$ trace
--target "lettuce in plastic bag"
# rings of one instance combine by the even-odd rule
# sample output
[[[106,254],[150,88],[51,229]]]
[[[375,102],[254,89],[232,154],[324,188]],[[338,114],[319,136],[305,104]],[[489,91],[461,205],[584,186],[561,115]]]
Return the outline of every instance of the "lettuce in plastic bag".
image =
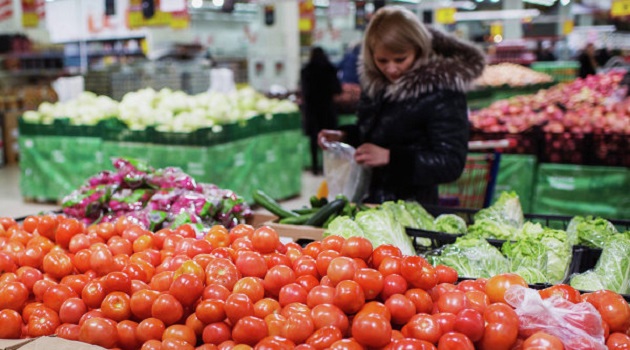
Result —
[[[484,239],[467,236],[463,236],[458,238],[455,243],[444,246],[440,256],[432,258],[433,264],[437,263],[452,267],[456,270],[460,276],[478,278],[488,278],[498,274],[510,271],[508,261],[497,248],[493,246]]]
[[[324,237],[331,235],[338,235],[342,237],[347,238],[355,236],[364,237],[365,235],[363,231],[359,225],[353,220],[347,216],[340,216],[336,218],[329,224],[327,229],[324,233]]]
[[[381,204],[382,209],[389,211],[394,215],[395,219],[399,222],[405,227],[416,228],[420,228],[418,223],[411,214],[407,210],[404,201],[400,200],[396,202],[392,201],[386,201]]]
[[[565,231],[546,228],[537,238],[547,249],[547,267],[546,274],[551,284],[560,283],[565,280],[567,271],[570,265],[572,257],[572,247],[569,242],[567,234]]]
[[[509,192],[502,192],[496,202],[487,208],[482,209],[477,212],[474,217],[475,223],[480,220],[486,219],[515,228],[522,228],[524,221],[524,216],[518,195],[513,191]]]
[[[585,216],[587,217],[577,216],[572,219],[567,227],[567,232],[573,245],[578,244],[583,244],[590,247],[598,248],[602,248],[610,236],[618,233],[616,227],[610,222],[600,217]]]
[[[476,219],[474,224],[468,227],[468,234],[474,236],[481,238],[491,238],[507,240],[516,240],[518,237],[517,233],[519,232],[516,228],[494,220],[487,218],[480,219]]]
[[[435,218],[434,223],[434,227],[436,232],[448,233],[453,234],[463,234],[467,233],[467,227],[466,223],[463,218],[454,214],[442,214]]]
[[[514,272],[522,268],[534,269],[540,271],[544,274],[547,270],[547,248],[539,241],[531,239],[523,239],[516,242],[512,242],[508,241],[503,244],[501,250],[504,255],[508,258],[510,265],[510,271]],[[545,276],[543,280],[537,282],[547,282],[547,277]]]
[[[371,209],[362,211],[357,214],[355,220],[363,232],[365,237],[370,240],[375,248],[383,244],[391,244],[397,246],[404,255],[416,255],[411,239],[406,233],[404,228],[389,211],[380,209]]]
[[[405,201],[404,204],[406,209],[412,216],[416,220],[417,224],[415,228],[427,230],[432,231],[434,230],[434,217],[429,213],[426,210],[422,205],[417,202],[413,201]]]
[[[599,290],[606,289],[599,275],[593,270],[589,270],[583,273],[576,274],[571,277],[570,284],[575,289],[583,291],[595,291]]]
[[[513,273],[517,274],[523,278],[528,284],[545,283],[549,282],[546,275],[540,270],[533,267],[522,266],[517,269],[512,271]]]
[[[605,288],[622,294],[630,294],[630,240],[622,235],[618,235],[613,239],[608,240],[604,245],[600,258],[595,267],[595,271],[599,276]]]

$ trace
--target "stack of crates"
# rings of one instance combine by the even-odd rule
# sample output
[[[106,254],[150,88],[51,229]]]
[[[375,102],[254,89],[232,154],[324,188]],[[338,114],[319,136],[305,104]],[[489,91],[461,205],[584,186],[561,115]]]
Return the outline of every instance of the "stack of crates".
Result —
[[[579,67],[579,63],[576,61],[556,61],[552,62],[535,62],[531,64],[530,68],[536,71],[548,74],[553,77],[555,81],[560,82],[567,82],[572,81],[576,78],[578,71]]]

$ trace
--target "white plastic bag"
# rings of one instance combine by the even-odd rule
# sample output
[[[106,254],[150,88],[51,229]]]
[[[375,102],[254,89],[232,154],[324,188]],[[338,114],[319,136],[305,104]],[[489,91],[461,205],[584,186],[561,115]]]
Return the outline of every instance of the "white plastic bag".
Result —
[[[331,142],[325,144],[326,148],[323,152],[323,166],[324,174],[328,187],[330,200],[339,194],[344,194],[351,202],[360,202],[368,191],[371,175],[371,169],[363,166],[354,161],[355,148],[347,144],[339,142]]]
[[[519,319],[519,335],[528,337],[539,331],[554,335],[563,342],[565,350],[607,350],[605,342],[601,316],[594,306],[587,302],[573,303],[559,296],[554,296],[543,300],[538,291],[520,286],[511,286],[505,294],[506,301],[514,307]]]

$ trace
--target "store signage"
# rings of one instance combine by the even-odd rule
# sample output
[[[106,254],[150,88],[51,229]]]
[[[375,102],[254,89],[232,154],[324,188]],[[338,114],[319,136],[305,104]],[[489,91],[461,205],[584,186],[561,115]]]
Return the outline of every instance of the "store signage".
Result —
[[[27,28],[39,27],[40,19],[43,19],[45,14],[45,0],[21,0],[22,16],[22,26]]]
[[[573,32],[574,26],[574,21],[572,20],[565,20],[563,24],[563,34],[566,35],[567,35]]]
[[[160,4],[160,0],[154,0],[154,11],[150,17],[146,16],[146,13],[143,13],[143,0],[129,0],[128,25],[131,29],[150,26],[169,26],[175,29],[181,29],[188,28],[190,23],[190,18],[187,10],[171,12],[165,12],[161,10]]]
[[[299,0],[299,18],[298,27],[300,32],[310,32],[314,30],[315,24],[315,8],[313,0]]]
[[[456,22],[455,17],[456,12],[456,8],[450,7],[448,8],[438,8],[435,12],[435,20],[437,23],[444,24],[453,24]]]
[[[619,17],[626,16],[630,15],[630,0],[613,0],[611,6],[611,16],[615,17]]]
[[[11,0],[0,0],[0,21],[3,21],[9,19],[13,17],[13,1]]]
[[[491,24],[490,29],[490,34],[492,38],[496,38],[497,36],[501,36],[502,38],[503,32],[503,24],[500,22],[495,22]]]

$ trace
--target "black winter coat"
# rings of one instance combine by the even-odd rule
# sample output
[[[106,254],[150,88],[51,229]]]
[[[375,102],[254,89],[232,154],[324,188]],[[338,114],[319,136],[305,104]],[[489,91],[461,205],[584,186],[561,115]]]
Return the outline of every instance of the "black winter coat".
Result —
[[[462,174],[466,159],[469,134],[468,113],[465,90],[470,82],[481,74],[485,65],[485,56],[479,49],[454,37],[431,29],[434,54],[427,62],[418,62],[402,77],[392,84],[379,72],[360,71],[363,94],[359,106],[357,125],[342,128],[347,134],[347,142],[357,147],[364,143],[372,143],[390,150],[390,162],[386,166],[374,168],[367,202],[378,203],[389,200],[414,200],[426,204],[438,204],[438,184],[454,181]]]
[[[304,130],[306,134],[315,134],[322,129],[329,129],[337,127],[337,117],[333,101],[334,95],[341,93],[341,85],[337,76],[337,72],[336,67],[329,63],[308,63],[301,71],[301,87],[304,105],[303,104],[304,120]]]

